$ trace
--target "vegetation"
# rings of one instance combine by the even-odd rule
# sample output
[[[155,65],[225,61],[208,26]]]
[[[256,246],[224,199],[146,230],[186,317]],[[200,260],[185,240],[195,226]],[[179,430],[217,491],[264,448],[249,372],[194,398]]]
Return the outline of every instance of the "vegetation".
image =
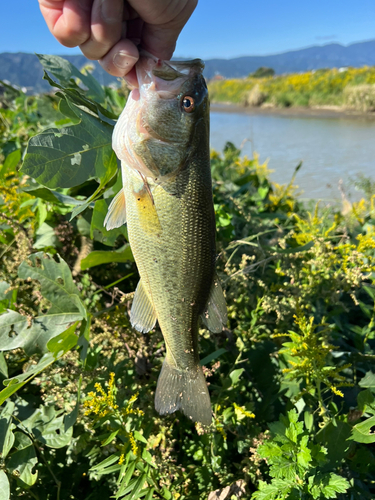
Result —
[[[261,500],[347,498],[362,500],[375,498],[375,438],[375,375],[373,370],[375,339],[375,198],[373,182],[359,179],[366,196],[359,202],[346,206],[345,216],[338,210],[317,205],[309,210],[296,199],[293,181],[283,186],[270,182],[267,164],[260,164],[257,157],[243,158],[233,144],[227,144],[222,154],[212,152],[212,169],[218,241],[218,270],[225,290],[229,315],[228,327],[219,335],[200,329],[200,355],[211,393],[214,417],[209,430],[193,424],[180,413],[161,418],[154,410],[153,397],[165,349],[159,329],[142,336],[129,326],[128,311],[138,277],[127,240],[126,228],[108,232],[102,226],[109,202],[120,188],[119,168],[110,146],[113,121],[125,103],[125,95],[100,87],[89,74],[82,74],[59,58],[45,55],[41,60],[51,84],[59,89],[56,96],[28,97],[10,86],[1,98],[0,181],[0,379],[0,499],[76,500],[127,499],[256,499]]]
[[[375,67],[366,67],[362,68],[324,69],[297,74],[290,74],[278,76],[267,76],[260,78],[255,74],[251,75],[246,79],[216,80],[209,82],[209,89],[212,102],[228,102],[249,105],[260,105],[264,103],[279,107],[302,106],[308,107],[333,105],[338,106],[344,106],[361,111],[374,111]],[[254,101],[251,97],[254,89],[265,97],[259,101]]]
[[[275,75],[275,71],[271,68],[265,67],[259,67],[256,71],[250,74],[249,77],[260,78],[271,76],[273,76]]]

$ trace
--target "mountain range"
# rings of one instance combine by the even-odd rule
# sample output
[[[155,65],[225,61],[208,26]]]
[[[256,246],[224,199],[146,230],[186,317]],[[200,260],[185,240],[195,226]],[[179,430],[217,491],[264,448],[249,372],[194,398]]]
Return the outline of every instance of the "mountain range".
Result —
[[[336,43],[332,43],[321,46],[314,46],[302,49],[277,54],[262,56],[246,56],[229,59],[214,59],[206,60],[204,74],[208,80],[218,74],[226,78],[239,78],[244,77],[253,72],[261,66],[273,68],[276,74],[299,72],[323,68],[344,67],[350,66],[359,67],[366,65],[371,66],[375,65],[375,40],[350,44],[346,46]],[[43,71],[36,55],[27,53],[0,53],[0,80],[7,80],[12,83],[27,88],[28,92],[36,93],[50,90],[49,84],[42,79]],[[118,83],[118,79],[107,74],[96,61],[88,61],[82,54],[72,56],[62,56],[79,68],[89,63],[95,66],[93,74],[101,84],[106,85],[113,83]]]

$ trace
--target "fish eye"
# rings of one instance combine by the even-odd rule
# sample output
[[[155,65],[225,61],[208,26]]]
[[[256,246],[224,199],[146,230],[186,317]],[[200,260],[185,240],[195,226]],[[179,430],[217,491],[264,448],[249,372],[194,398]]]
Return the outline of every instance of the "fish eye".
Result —
[[[185,112],[189,113],[195,110],[195,103],[193,98],[190,96],[186,95],[182,100],[182,106]]]

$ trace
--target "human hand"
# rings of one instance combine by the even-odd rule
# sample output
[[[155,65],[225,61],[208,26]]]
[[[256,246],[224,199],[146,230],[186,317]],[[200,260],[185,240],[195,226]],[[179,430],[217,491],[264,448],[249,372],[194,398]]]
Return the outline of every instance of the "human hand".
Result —
[[[107,72],[114,76],[127,78],[132,84],[136,85],[135,73],[131,71],[139,57],[137,45],[141,45],[146,50],[158,58],[168,60],[172,57],[179,34],[196,7],[197,0],[64,0],[38,0],[42,14],[51,32],[61,44],[67,47],[79,46],[84,55],[89,59],[98,61]]]

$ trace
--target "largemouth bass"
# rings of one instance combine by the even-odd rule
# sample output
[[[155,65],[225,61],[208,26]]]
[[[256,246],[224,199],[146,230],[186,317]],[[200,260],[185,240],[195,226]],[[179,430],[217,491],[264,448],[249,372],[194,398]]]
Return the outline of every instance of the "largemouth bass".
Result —
[[[136,66],[139,89],[133,89],[115,128],[113,136],[113,148],[121,162],[122,168],[123,188],[111,203],[105,222],[107,229],[118,227],[127,222],[129,240],[140,275],[130,314],[131,324],[140,332],[149,332],[158,320],[166,345],[166,355],[158,381],[155,397],[155,408],[161,414],[169,414],[179,409],[192,420],[209,426],[212,416],[209,392],[199,360],[198,345],[198,325],[200,316],[211,331],[220,332],[227,320],[225,299],[215,272],[215,216],[213,206],[209,151],[209,105],[207,88],[202,74],[203,64],[200,60],[177,62],[161,61],[144,53]]]

